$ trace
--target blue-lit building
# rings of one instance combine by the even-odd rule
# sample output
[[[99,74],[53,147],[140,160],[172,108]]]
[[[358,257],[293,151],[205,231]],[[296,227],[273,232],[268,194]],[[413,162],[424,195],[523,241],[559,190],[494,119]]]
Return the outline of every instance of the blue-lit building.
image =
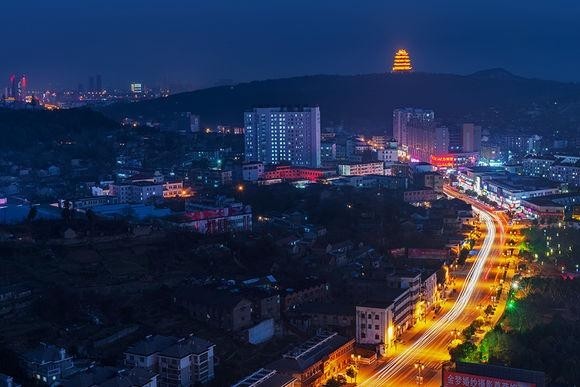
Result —
[[[244,115],[245,126],[244,130],[245,138],[245,161],[260,161],[266,164],[278,164],[282,162],[288,162],[296,166],[319,167],[321,162],[320,133],[320,112],[318,107],[288,108],[273,107],[269,108],[256,108]]]

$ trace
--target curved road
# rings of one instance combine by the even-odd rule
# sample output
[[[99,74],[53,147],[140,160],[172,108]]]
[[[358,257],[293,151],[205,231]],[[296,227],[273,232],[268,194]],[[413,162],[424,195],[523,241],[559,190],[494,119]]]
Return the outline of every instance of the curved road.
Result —
[[[448,346],[453,338],[452,332],[459,332],[468,325],[477,317],[482,315],[482,310],[490,301],[493,287],[497,282],[500,272],[497,262],[502,253],[502,248],[505,236],[505,220],[495,213],[490,208],[461,195],[453,190],[445,190],[451,196],[458,197],[471,204],[485,225],[487,231],[481,247],[471,267],[460,284],[461,289],[453,305],[437,320],[427,322],[425,328],[411,340],[412,343],[371,375],[368,379],[364,380],[360,385],[371,386],[398,386],[413,385],[417,383],[418,370],[414,367],[416,363],[423,363],[425,367],[421,374],[423,378],[423,384],[437,386],[441,384],[440,373],[441,363],[449,359]]]

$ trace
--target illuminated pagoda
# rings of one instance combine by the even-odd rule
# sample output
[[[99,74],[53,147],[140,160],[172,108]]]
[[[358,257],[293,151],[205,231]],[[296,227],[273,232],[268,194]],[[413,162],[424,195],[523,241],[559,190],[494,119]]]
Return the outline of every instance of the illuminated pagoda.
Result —
[[[392,72],[408,72],[412,71],[412,67],[410,57],[408,53],[405,49],[399,49],[395,54],[392,68]]]

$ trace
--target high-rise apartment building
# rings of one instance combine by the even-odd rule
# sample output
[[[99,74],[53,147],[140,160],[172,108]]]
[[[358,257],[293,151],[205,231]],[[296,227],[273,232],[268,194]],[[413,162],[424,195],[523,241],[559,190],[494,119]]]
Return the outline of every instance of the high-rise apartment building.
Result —
[[[477,126],[472,123],[464,123],[462,129],[462,134],[463,152],[478,152],[481,147],[481,127]]]
[[[287,162],[297,166],[320,167],[320,113],[318,107],[290,108],[270,107],[272,108],[256,108],[244,114],[245,129],[245,161],[260,161],[267,164],[276,164]]]
[[[393,137],[397,140],[398,144],[404,148],[408,146],[409,139],[408,138],[408,126],[411,121],[415,127],[420,126],[425,126],[432,127],[434,124],[434,112],[430,110],[410,108],[400,108],[393,111]]]

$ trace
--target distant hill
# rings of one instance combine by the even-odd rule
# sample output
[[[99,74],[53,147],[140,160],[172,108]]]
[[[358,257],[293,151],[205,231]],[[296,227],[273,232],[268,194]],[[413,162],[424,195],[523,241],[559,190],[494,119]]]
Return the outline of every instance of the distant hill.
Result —
[[[464,76],[460,75],[419,73],[401,74],[379,74],[344,76],[340,75],[319,75],[249,82],[236,85],[211,88],[173,95],[165,98],[136,103],[112,105],[102,110],[108,115],[117,119],[124,117],[139,117],[162,119],[174,112],[187,111],[200,115],[203,125],[229,124],[242,125],[244,110],[259,106],[320,105],[322,126],[342,124],[346,127],[358,130],[378,131],[390,128],[393,108],[410,106],[434,109],[437,116],[445,122],[459,122],[471,120],[493,127],[510,128],[530,127],[538,130],[578,128],[578,118],[580,114],[580,85],[576,84],[523,78],[514,75],[503,69],[491,69]]]

